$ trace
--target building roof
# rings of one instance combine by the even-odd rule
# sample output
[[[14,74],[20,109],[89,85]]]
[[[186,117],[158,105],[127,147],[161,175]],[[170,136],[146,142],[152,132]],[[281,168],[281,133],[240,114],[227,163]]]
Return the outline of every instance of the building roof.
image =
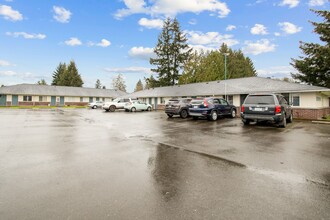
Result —
[[[140,91],[130,94],[132,96],[141,98],[154,97],[171,97],[194,96],[202,96],[231,95],[244,94],[268,92],[283,93],[306,92],[323,92],[330,95],[330,89],[322,87],[306,85],[307,84],[292,83],[273,79],[258,77],[247,77],[245,78],[241,78],[218,81],[188,84],[154,88]]]
[[[17,85],[9,86],[5,86],[0,88],[0,94],[26,95],[30,95],[51,96],[62,96],[85,97],[108,97],[117,98],[115,97],[126,95],[127,93],[119,90],[109,89],[101,89],[89,88],[77,87],[55,86],[46,85],[28,84],[19,84]]]

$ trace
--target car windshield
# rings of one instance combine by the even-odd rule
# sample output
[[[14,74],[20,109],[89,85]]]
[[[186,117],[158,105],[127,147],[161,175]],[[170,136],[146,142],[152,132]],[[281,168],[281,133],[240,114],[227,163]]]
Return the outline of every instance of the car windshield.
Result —
[[[178,104],[179,102],[179,100],[174,99],[170,99],[172,100],[169,100],[169,104]]]
[[[119,98],[117,98],[113,100],[113,102],[117,102],[121,99]]]
[[[247,97],[245,101],[245,104],[261,104],[259,105],[266,104],[275,104],[274,97],[271,95],[251,95]]]

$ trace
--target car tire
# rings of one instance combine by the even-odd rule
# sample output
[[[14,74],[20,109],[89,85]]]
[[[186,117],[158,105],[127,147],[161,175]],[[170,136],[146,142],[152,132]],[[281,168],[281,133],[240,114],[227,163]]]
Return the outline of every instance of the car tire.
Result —
[[[131,110],[131,112],[136,112],[136,108],[134,107],[132,107]]]
[[[98,107],[95,105],[91,108],[96,109]]]
[[[282,120],[279,124],[280,129],[281,128],[285,128],[286,126],[286,117],[285,114]]]
[[[214,121],[216,121],[218,117],[218,116],[216,111],[212,111],[210,115],[209,120]]]
[[[250,120],[242,120],[243,124],[245,125],[249,125],[250,124]]]
[[[173,117],[173,114],[167,114],[168,117],[171,118]]]
[[[109,109],[105,109],[106,112],[109,112]]]
[[[230,116],[231,118],[235,118],[236,116],[236,111],[237,110],[233,109],[232,108]]]
[[[151,111],[151,107],[149,107],[148,106],[147,111]]]
[[[293,121],[293,116],[292,111],[291,113],[288,119],[287,118],[287,123],[292,123]]]
[[[186,109],[183,109],[180,113],[180,117],[184,119],[188,117],[188,113]]]
[[[109,108],[110,111],[113,112],[115,111],[116,107],[117,106],[111,105]]]

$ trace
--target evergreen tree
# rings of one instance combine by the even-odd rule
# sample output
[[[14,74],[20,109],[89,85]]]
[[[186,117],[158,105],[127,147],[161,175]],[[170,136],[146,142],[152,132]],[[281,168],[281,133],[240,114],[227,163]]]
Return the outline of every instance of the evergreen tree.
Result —
[[[319,38],[324,44],[322,45],[318,43],[306,43],[301,41],[299,47],[306,56],[299,56],[299,59],[293,59],[291,64],[294,68],[298,70],[298,74],[291,74],[293,78],[306,83],[317,86],[321,86],[325,87],[330,88],[330,11],[312,10],[314,12],[319,16],[324,17],[323,22],[319,23],[315,22],[311,22],[314,27],[314,32],[320,35]]]
[[[126,92],[126,87],[124,79],[122,74],[118,74],[117,77],[113,78],[112,84],[113,88],[118,90]]]
[[[61,76],[65,73],[67,68],[66,69],[66,64],[64,63],[60,63],[54,72],[52,78],[53,76],[53,80],[51,84],[52,85],[59,85],[60,80]]]
[[[134,92],[140,91],[143,90],[143,85],[141,80],[139,78],[139,80],[136,85]]]
[[[160,82],[153,77],[153,76],[152,74],[149,78],[145,78],[145,84],[146,82],[145,87],[145,89],[155,88],[160,86]]]
[[[78,72],[78,68],[77,70],[76,65],[74,61],[72,60],[71,60],[69,65],[68,66],[67,71],[69,75],[70,81],[70,85],[68,86],[77,87],[82,87],[83,83],[84,84],[79,73]]]
[[[97,89],[101,89],[102,85],[101,87],[101,83],[99,79],[97,79],[95,85],[96,90]]]
[[[220,80],[246,77],[257,76],[257,74],[253,64],[250,58],[244,56],[241,50],[234,51],[224,44],[218,50],[205,53],[202,51],[201,53],[195,52],[188,62],[185,65],[183,73],[180,77],[179,84],[193,83],[200,82]],[[225,54],[227,55],[226,60],[227,64],[226,73],[226,78],[225,75]]]
[[[167,86],[176,84],[179,78],[179,73],[188,59],[190,55],[191,51],[188,46],[186,37],[180,29],[177,19],[172,20],[168,17],[164,22],[162,31],[158,38],[158,42],[153,52],[157,55],[157,58],[150,58],[150,65],[156,65],[156,68],[150,70],[158,74],[158,80],[154,79],[148,80],[154,85],[158,84],[158,86]],[[159,82],[157,84],[155,80]]]
[[[36,83],[39,85],[47,85],[46,81],[43,79],[40,80]]]

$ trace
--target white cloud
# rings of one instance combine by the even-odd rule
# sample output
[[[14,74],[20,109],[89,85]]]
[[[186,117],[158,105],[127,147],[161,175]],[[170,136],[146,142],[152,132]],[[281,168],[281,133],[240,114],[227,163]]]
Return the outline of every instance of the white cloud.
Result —
[[[4,60],[0,60],[0,66],[10,66],[13,65],[9,62]]]
[[[326,2],[326,0],[310,0],[308,4],[310,6],[321,6],[325,4]]]
[[[68,10],[62,7],[57,6],[53,6],[53,10],[55,14],[54,14],[53,18],[59,22],[62,23],[68,23],[71,17],[72,13]]]
[[[65,44],[69,46],[77,46],[82,45],[82,42],[77,38],[70,38],[69,40],[65,41]]]
[[[126,67],[122,68],[105,68],[104,70],[110,73],[141,73],[150,74],[153,72],[149,69],[151,68],[141,67]]]
[[[190,32],[186,32],[188,40],[189,43],[197,45],[204,45],[208,47],[215,47],[219,48],[223,43],[227,44],[229,47],[235,45],[239,43],[238,40],[235,39],[234,40],[232,35],[221,35],[220,33],[216,32],[209,32],[205,33],[194,31],[188,31]]]
[[[257,72],[258,76],[267,77],[283,78],[284,77],[291,77],[291,74],[289,73],[293,73],[297,71],[291,66],[274,66],[266,69],[258,69]]]
[[[278,24],[281,28],[281,29],[284,33],[285,34],[294,34],[300,32],[302,29],[302,27],[299,27],[289,22],[282,22]]]
[[[293,8],[297,6],[298,6],[298,5],[300,1],[298,0],[282,0],[282,2],[278,5],[282,6],[286,6],[286,5],[290,7],[288,8]]]
[[[275,36],[279,36],[282,35],[278,32],[275,32],[274,34]]]
[[[196,25],[197,24],[197,20],[195,19],[191,19],[188,23],[191,25]]]
[[[245,41],[245,45],[242,49],[244,53],[249,54],[258,55],[258,54],[270,52],[275,51],[275,49],[276,45],[271,43],[268,39],[263,39],[259,40],[257,42]]]
[[[23,17],[21,13],[19,11],[15,10],[12,9],[11,6],[4,5],[0,5],[0,15],[1,15],[5,18],[3,19],[14,21],[18,21],[23,19]]]
[[[88,43],[88,46],[96,46],[103,47],[107,47],[111,45],[111,42],[105,39],[102,39],[101,42],[97,43],[91,42]]]
[[[12,71],[0,71],[0,76],[15,76],[18,74],[16,72]]]
[[[251,28],[250,32],[252,33],[250,34],[257,35],[264,35],[268,34],[267,31],[267,29],[264,25],[260,24],[255,24],[255,26]]]
[[[231,31],[237,28],[235,25],[229,25],[226,27],[226,31]]]
[[[174,16],[180,13],[192,12],[193,13],[200,13],[204,11],[209,11],[213,13],[217,13],[219,18],[226,17],[230,12],[230,10],[226,4],[218,0],[182,0],[178,1],[168,0],[154,0],[150,1],[140,0],[123,0],[127,8],[121,9],[116,12],[115,17],[119,19],[132,14],[141,13],[148,14],[153,16],[158,15]]]
[[[163,26],[163,20],[159,19],[153,19],[141,18],[138,23],[142,26],[149,29],[153,29],[153,28],[157,29],[161,29]]]
[[[41,40],[46,38],[46,35],[42,34],[27,33],[25,32],[6,32],[6,35],[14,37],[22,37],[26,39],[39,39]]]
[[[148,60],[155,57],[154,50],[153,48],[143,47],[134,47],[130,49],[129,52],[128,51],[130,57],[138,58],[141,59]]]

